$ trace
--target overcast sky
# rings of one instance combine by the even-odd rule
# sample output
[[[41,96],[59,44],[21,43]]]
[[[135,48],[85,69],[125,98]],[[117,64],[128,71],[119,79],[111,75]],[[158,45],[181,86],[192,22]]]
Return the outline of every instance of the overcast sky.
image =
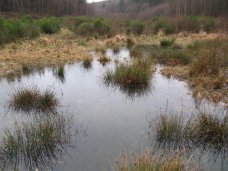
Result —
[[[103,1],[105,0],[87,0],[88,3],[96,2]]]

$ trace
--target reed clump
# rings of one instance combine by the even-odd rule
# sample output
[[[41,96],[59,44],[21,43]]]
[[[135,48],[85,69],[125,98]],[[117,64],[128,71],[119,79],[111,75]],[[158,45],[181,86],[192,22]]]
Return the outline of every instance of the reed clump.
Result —
[[[223,115],[220,115],[217,113],[212,114],[210,113],[201,112],[189,119],[184,119],[183,115],[161,115],[156,119],[150,122],[150,126],[153,130],[155,134],[156,140],[160,145],[171,145],[174,147],[182,146],[180,147],[187,147],[190,145],[196,147],[210,147],[216,149],[223,149],[228,150],[227,146],[228,144],[228,118],[227,114]]]
[[[25,124],[16,124],[14,129],[5,129],[2,140],[0,146],[0,169],[6,169],[12,167],[16,170],[18,166],[23,166],[29,170],[34,170],[38,168],[39,170],[44,167],[50,167],[55,164],[58,160],[62,159],[64,154],[67,152],[67,149],[72,142],[73,134],[74,136],[72,129],[73,125],[72,118],[69,118],[58,115],[51,115],[51,116],[39,118],[35,118],[31,123]]]
[[[106,82],[115,84],[116,85],[126,88],[132,88],[132,89],[140,87],[145,87],[149,85],[152,74],[152,64],[148,62],[143,61],[139,62],[140,61],[136,62],[132,63],[134,64],[128,65],[120,64],[116,69],[115,71],[110,71],[110,70],[105,73],[104,78]]]
[[[99,57],[98,60],[102,65],[105,65],[111,61],[111,59],[104,55],[103,55]]]

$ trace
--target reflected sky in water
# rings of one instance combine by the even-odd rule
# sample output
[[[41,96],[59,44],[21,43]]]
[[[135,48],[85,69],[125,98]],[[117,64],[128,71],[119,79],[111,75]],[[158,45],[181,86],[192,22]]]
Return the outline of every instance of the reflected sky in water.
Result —
[[[105,54],[113,60],[103,67],[96,59],[92,62],[92,66],[89,70],[82,67],[82,63],[78,63],[71,65],[66,65],[64,69],[65,73],[64,77],[64,81],[59,80],[51,69],[46,69],[41,73],[34,73],[31,75],[24,76],[19,80],[8,82],[5,78],[0,81],[0,137],[4,128],[9,127],[14,124],[15,120],[26,119],[26,117],[22,114],[11,111],[7,108],[7,103],[14,90],[21,87],[30,87],[35,86],[43,90],[50,88],[54,90],[59,98],[61,103],[61,107],[59,107],[59,111],[67,111],[73,114],[78,121],[87,127],[87,136],[79,139],[77,143],[77,147],[69,151],[69,156],[66,156],[65,160],[57,165],[54,170],[60,171],[64,170],[71,171],[79,170],[80,171],[95,171],[110,170],[111,167],[123,151],[129,148],[140,149],[148,144],[148,139],[146,133],[148,129],[147,116],[156,116],[162,110],[166,108],[171,111],[183,112],[188,115],[195,111],[197,105],[192,97],[191,92],[186,83],[178,80],[166,78],[159,73],[160,66],[157,66],[157,69],[152,78],[153,84],[153,89],[144,96],[137,97],[133,99],[129,97],[118,89],[106,87],[103,82],[103,75],[106,70],[115,67],[115,60],[124,61],[130,61],[129,51],[123,48],[119,53],[114,55],[112,51],[108,50]],[[207,163],[209,170],[216,170],[219,164]],[[212,105],[205,101],[201,103],[205,106]]]

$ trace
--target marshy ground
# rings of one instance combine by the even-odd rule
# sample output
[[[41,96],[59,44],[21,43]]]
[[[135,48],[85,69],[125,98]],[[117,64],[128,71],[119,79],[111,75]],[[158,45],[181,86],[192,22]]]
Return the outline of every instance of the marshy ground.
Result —
[[[227,58],[228,36],[224,33],[193,33],[181,32],[168,35],[161,31],[155,34],[147,34],[138,35],[137,30],[132,29],[132,34],[118,33],[103,37],[102,36],[108,29],[103,20],[90,21],[95,24],[85,23],[75,31],[71,29],[63,27],[53,34],[42,34],[34,39],[28,40],[20,39],[2,45],[0,51],[0,93],[2,97],[0,101],[1,132],[0,157],[0,168],[9,168],[13,165],[15,170],[21,167],[28,169],[42,169],[52,167],[58,170],[91,170],[99,171],[104,168],[111,168],[108,159],[118,161],[113,170],[144,171],[156,169],[163,171],[188,169],[196,171],[201,164],[204,170],[226,170],[228,136],[227,107],[228,88],[227,83]],[[75,114],[73,116],[89,124],[86,138],[78,139],[77,147],[71,150],[68,158],[66,147],[71,145],[71,133],[72,123],[66,120],[65,110]],[[137,154],[123,155],[123,158],[118,159],[120,153],[129,146],[135,148]],[[92,31],[89,37],[85,31],[87,27],[93,27],[97,29],[97,34]],[[26,117],[37,116],[37,112],[40,118],[34,122]],[[148,146],[151,150],[142,150],[142,154],[138,155],[142,146]],[[147,115],[152,115],[154,120],[147,120]],[[210,112],[202,112],[202,108],[208,108]],[[31,122],[20,122],[22,118]],[[217,107],[219,112],[211,112]],[[163,113],[158,113],[163,109],[167,110]],[[218,160],[214,160],[217,156]]]

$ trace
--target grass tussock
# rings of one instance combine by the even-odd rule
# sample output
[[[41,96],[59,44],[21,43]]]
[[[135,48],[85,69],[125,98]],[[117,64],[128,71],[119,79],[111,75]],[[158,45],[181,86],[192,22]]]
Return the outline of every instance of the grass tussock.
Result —
[[[161,145],[172,145],[172,147],[177,147],[179,146],[184,147],[188,147],[189,145],[197,147],[210,147],[216,149],[223,149],[228,150],[227,146],[228,144],[228,118],[227,114],[223,115],[219,115],[216,113],[212,114],[203,112],[201,112],[189,119],[185,119],[182,115],[161,115],[154,120],[150,122],[150,126],[155,134],[156,142]]]
[[[205,144],[209,146],[215,146],[221,148],[227,148],[228,144],[228,116],[223,117],[215,115],[203,113],[200,113],[200,114],[197,118],[195,125],[195,141],[200,144]]]
[[[149,150],[146,150],[142,152],[141,155],[137,155],[133,153],[129,155],[122,155],[120,161],[117,162],[117,167],[113,170],[118,171],[166,171],[182,171],[189,167],[188,165],[190,165],[189,163],[185,162],[183,158],[181,158],[179,154],[173,155],[164,154],[162,155],[157,155],[153,154],[153,156]],[[190,170],[194,170],[193,168]]]
[[[92,57],[87,57],[83,59],[82,64],[85,69],[88,69],[92,67],[92,61],[93,61]]]
[[[157,119],[150,123],[150,127],[151,127],[155,130],[156,134],[156,141],[161,143],[163,145],[168,145],[173,144],[176,146],[180,146],[184,145],[189,142],[192,138],[193,134],[193,126],[191,122],[189,121],[185,121],[182,115],[168,115],[170,116],[164,115],[160,115]]]
[[[59,19],[55,17],[49,17],[47,18],[43,18],[37,21],[39,26],[40,26],[42,32],[46,34],[53,34],[58,32],[59,30],[60,32],[60,25],[61,23]]]
[[[9,107],[15,110],[29,111],[48,112],[55,112],[58,104],[59,103],[55,93],[54,92],[50,90],[46,90],[43,92],[42,92],[36,88],[24,88],[16,91],[14,93],[9,103]]]
[[[102,55],[102,56],[98,58],[98,60],[103,66],[110,62],[111,60],[111,59],[104,55]]]
[[[52,116],[41,118],[35,118],[33,122],[28,124],[24,124],[20,125],[17,122],[14,129],[5,129],[0,146],[0,165],[1,169],[5,169],[13,167],[13,169],[17,170],[17,167],[22,166],[29,170],[41,169],[45,167],[50,167],[63,158],[63,155],[67,152],[67,148],[71,145],[73,138],[72,140],[74,134],[72,130],[73,126],[72,118],[66,118],[62,116],[58,115],[52,115]]]
[[[113,85],[118,87],[125,92],[127,92],[129,95],[141,92],[144,90],[148,89],[149,86],[150,88],[150,83],[153,71],[152,65],[150,62],[146,61],[137,61],[130,65],[128,65],[120,64],[114,71],[110,70],[107,71],[104,75],[104,80],[107,85]]]

